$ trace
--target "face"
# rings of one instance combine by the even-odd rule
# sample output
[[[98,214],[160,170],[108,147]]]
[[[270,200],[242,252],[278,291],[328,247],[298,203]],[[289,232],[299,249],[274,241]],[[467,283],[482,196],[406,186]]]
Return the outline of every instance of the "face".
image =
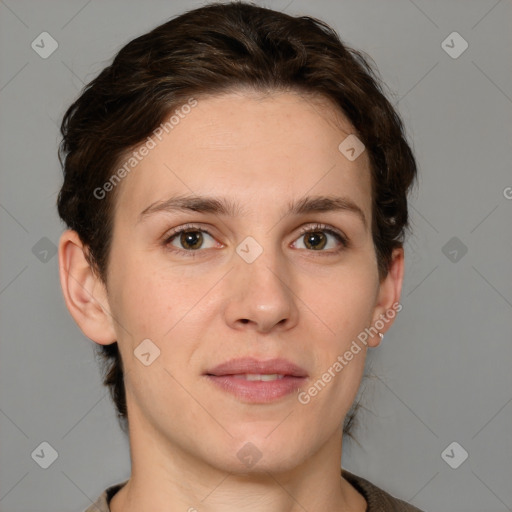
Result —
[[[162,442],[162,448],[229,471],[248,469],[246,454],[262,457],[255,467],[259,470],[291,469],[341,436],[342,423],[357,393],[364,367],[366,346],[359,341],[359,351],[349,360],[343,357],[363,330],[371,326],[396,298],[397,283],[391,275],[380,283],[371,231],[371,188],[369,162],[366,152],[351,162],[337,147],[354,129],[332,105],[293,93],[276,93],[264,97],[241,91],[202,99],[161,139],[123,180],[117,197],[108,281],[108,308],[125,367],[125,381],[130,422]],[[255,365],[216,370],[217,365],[239,358],[252,358]],[[260,382],[226,376],[235,373],[280,374]],[[214,200],[176,203],[167,200],[191,196]],[[295,370],[278,364],[258,365],[278,358],[296,366]],[[379,344],[377,336],[368,338],[369,344]]]

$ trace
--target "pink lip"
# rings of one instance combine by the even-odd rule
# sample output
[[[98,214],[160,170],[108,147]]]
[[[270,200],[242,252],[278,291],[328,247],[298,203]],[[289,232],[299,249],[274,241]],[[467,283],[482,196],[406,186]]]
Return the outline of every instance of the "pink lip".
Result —
[[[285,359],[278,358],[264,361],[249,357],[229,360],[205,372],[205,374],[217,376],[243,374],[278,374],[296,377],[308,377],[307,373],[304,369]]]
[[[253,403],[268,403],[294,392],[303,385],[308,375],[305,370],[285,359],[275,359],[263,361],[252,358],[239,358],[221,364],[205,372],[205,377],[221,389],[234,395],[242,401]],[[241,374],[276,374],[283,375],[283,378],[271,381],[249,381],[239,376]]]

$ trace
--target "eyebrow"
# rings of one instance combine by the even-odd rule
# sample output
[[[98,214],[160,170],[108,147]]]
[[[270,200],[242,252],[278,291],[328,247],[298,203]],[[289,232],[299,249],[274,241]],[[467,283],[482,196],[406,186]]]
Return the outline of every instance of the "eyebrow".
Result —
[[[223,197],[217,197],[190,195],[175,196],[163,201],[158,201],[150,205],[141,212],[137,223],[158,212],[174,212],[191,211],[203,213],[209,213],[234,217],[243,216],[245,212],[241,205],[233,202]],[[297,216],[315,212],[346,211],[356,214],[362,222],[365,228],[367,228],[367,221],[363,210],[356,204],[348,198],[335,196],[309,196],[298,200],[291,201],[288,205],[288,209],[285,213],[285,216],[295,215]]]

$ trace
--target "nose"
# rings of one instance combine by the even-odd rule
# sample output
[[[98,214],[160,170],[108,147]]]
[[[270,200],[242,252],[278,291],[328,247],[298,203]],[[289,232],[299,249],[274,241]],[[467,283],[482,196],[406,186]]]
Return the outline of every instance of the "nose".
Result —
[[[250,329],[262,333],[267,333],[273,330],[288,330],[297,324],[299,313],[297,306],[297,297],[294,292],[289,270],[285,266],[285,262],[279,262],[277,256],[271,254],[265,250],[254,262],[248,263],[236,256],[235,268],[229,274],[229,281],[226,285],[227,301],[225,311],[225,318],[228,325],[234,329]]]

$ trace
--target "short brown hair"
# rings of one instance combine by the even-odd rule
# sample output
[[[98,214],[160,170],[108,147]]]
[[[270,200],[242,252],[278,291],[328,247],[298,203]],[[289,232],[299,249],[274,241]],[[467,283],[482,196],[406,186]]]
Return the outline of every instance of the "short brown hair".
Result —
[[[61,126],[63,139],[59,149],[59,160],[63,168],[64,180],[57,202],[59,215],[69,228],[76,231],[87,250],[86,255],[90,265],[106,285],[113,226],[113,213],[118,186],[101,200],[93,192],[108,180],[129,152],[151,134],[171,112],[189,99],[246,88],[262,92],[293,91],[324,97],[334,102],[354,126],[358,138],[364,143],[370,160],[372,180],[372,232],[380,279],[387,275],[393,249],[402,246],[408,222],[407,193],[416,175],[416,164],[399,116],[383,93],[382,83],[369,63],[370,58],[344,44],[334,30],[324,22],[308,16],[295,17],[244,2],[212,4],[186,12],[131,41],[119,51],[112,63],[85,87],[81,95],[66,111]],[[128,422],[122,363],[117,343],[99,347],[107,367],[103,383],[109,387],[124,431]],[[343,433],[349,435],[355,409],[346,418]]]

